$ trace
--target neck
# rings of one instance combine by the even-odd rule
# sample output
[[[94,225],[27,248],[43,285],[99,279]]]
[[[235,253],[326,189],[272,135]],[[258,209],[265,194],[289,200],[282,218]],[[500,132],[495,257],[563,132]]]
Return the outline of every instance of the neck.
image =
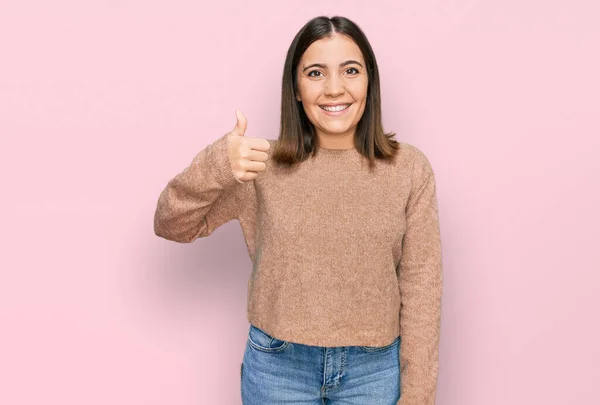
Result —
[[[323,149],[349,149],[354,148],[354,131],[349,132],[345,134],[327,134],[317,131],[317,135],[319,143],[319,147]]]

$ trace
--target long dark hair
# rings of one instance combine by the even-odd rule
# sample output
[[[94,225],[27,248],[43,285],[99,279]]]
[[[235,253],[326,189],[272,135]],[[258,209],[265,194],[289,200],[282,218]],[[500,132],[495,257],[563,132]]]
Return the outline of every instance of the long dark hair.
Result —
[[[309,20],[295,36],[288,50],[283,72],[282,87],[280,133],[273,152],[272,158],[278,163],[290,165],[300,162],[317,153],[318,140],[314,126],[308,118],[300,101],[296,100],[297,88],[297,68],[303,54],[313,42],[338,33],[350,37],[357,45],[362,52],[368,74],[368,85],[366,105],[363,114],[356,127],[354,142],[356,150],[368,159],[370,168],[374,166],[375,159],[392,160],[399,148],[399,143],[391,137],[396,136],[393,132],[386,134],[383,129],[381,113],[380,80],[375,56],[370,44],[361,29],[353,22],[345,17],[337,16],[332,17],[320,16]]]

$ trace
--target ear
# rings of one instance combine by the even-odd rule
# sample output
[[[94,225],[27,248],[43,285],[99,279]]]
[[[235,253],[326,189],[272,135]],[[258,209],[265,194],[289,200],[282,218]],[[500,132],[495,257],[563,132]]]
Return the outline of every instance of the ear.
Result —
[[[298,93],[296,93],[296,97],[297,101],[301,102],[301,98]]]

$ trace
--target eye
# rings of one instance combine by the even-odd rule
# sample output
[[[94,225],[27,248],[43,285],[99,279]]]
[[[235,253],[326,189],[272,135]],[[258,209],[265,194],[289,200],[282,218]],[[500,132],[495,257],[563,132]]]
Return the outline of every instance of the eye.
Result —
[[[311,74],[313,73],[322,73],[317,70],[312,70],[314,71],[310,71],[308,74],[309,77],[318,77]]]
[[[356,74],[360,72],[355,68],[353,67],[350,68],[345,71],[352,70],[353,70],[357,73],[350,73],[352,74]]]

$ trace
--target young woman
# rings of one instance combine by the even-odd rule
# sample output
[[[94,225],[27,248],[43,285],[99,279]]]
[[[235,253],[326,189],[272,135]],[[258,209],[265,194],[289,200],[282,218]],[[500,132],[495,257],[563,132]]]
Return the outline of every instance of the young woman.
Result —
[[[371,46],[358,26],[344,17],[319,17],[308,22],[297,34],[288,51],[283,74],[280,138],[273,140],[245,137],[246,119],[238,110],[236,127],[199,152],[188,167],[170,181],[159,197],[154,222],[155,234],[170,240],[187,243],[206,236],[231,219],[239,219],[253,267],[248,284],[248,318],[250,325],[241,371],[241,392],[244,405],[306,404],[383,405],[434,405],[436,391],[442,283],[441,247],[434,173],[428,159],[417,147],[391,139],[396,134],[383,132],[378,67]]]

